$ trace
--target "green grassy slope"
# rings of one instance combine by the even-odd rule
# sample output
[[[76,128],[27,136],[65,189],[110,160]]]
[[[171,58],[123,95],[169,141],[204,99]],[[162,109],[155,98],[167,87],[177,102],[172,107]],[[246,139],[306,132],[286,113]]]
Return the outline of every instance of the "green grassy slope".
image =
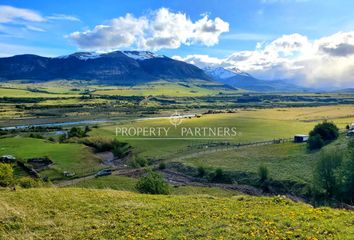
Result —
[[[105,189],[111,189],[125,191],[137,192],[135,186],[138,180],[137,179],[123,176],[116,176],[110,175],[112,176],[107,176],[88,180],[75,184],[71,187],[78,188]],[[240,192],[213,187],[208,187],[186,186],[175,186],[171,188],[171,195],[190,195],[205,194],[213,196],[224,197],[229,197],[242,194]]]
[[[281,239],[350,239],[354,234],[354,213],[349,211],[324,208],[315,209],[307,205],[297,203],[278,197],[273,198],[238,196],[230,198],[220,198],[208,196],[156,196],[109,190],[69,189],[42,189],[16,190],[18,191],[0,190],[0,239],[7,239],[153,239]]]
[[[41,175],[47,175],[51,178],[56,177],[60,177],[63,171],[76,172],[76,174],[80,174],[79,170],[83,170],[91,168],[96,168],[100,165],[98,158],[96,158],[90,149],[84,145],[72,143],[64,144],[54,143],[46,140],[40,139],[20,137],[16,137],[12,138],[4,138],[0,139],[0,155],[6,155],[10,154],[23,159],[38,157],[48,157],[55,163],[51,169],[41,172]]]

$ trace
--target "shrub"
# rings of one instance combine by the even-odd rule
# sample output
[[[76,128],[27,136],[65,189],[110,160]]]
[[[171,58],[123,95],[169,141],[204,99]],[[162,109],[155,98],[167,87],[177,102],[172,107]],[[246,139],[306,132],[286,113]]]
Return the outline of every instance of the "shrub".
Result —
[[[166,169],[166,163],[162,162],[159,164],[159,169],[161,170]]]
[[[323,152],[321,153],[319,161],[315,169],[314,179],[315,187],[316,188],[322,188],[328,196],[332,197],[333,196],[338,192],[337,189],[339,182],[337,178],[337,171],[342,162],[343,158],[343,156],[340,152],[336,151],[326,151],[328,152]]]
[[[75,137],[80,138],[87,136],[86,132],[80,128],[78,127],[73,127],[69,130],[68,135],[69,138]]]
[[[258,175],[260,179],[262,182],[268,179],[269,175],[268,177],[269,173],[268,168],[265,166],[263,165],[259,167],[258,170]]]
[[[119,140],[114,139],[112,143],[113,147],[112,146],[112,151],[114,155],[115,156],[121,158],[126,157],[130,152],[131,146],[127,143],[117,141]]]
[[[347,160],[343,162],[341,169],[341,178],[339,182],[341,183],[340,190],[341,188],[341,194],[340,198],[345,201],[353,205],[354,201],[354,151],[353,151]]]
[[[319,134],[315,134],[317,135],[311,136],[309,137],[308,142],[308,149],[313,150],[320,149],[324,146],[324,142]]]
[[[0,186],[2,187],[6,187],[12,184],[13,182],[13,169],[11,164],[0,163]]]
[[[199,166],[198,169],[198,175],[197,176],[201,177],[205,176],[206,172],[205,168],[201,166]]]
[[[129,162],[130,166],[134,168],[144,167],[148,165],[148,161],[144,158],[138,156],[134,156]]]
[[[221,168],[217,168],[214,173],[209,174],[209,179],[211,182],[226,183],[232,183],[232,179],[231,178],[228,174],[224,173],[224,172]]]
[[[339,130],[337,126],[333,123],[324,121],[326,122],[321,123],[316,125],[309,135],[312,136],[314,136],[318,134],[322,139],[324,141],[331,141],[337,139],[339,135]]]
[[[42,135],[38,134],[31,133],[29,136],[31,138],[44,139],[44,137]]]
[[[140,178],[136,185],[136,189],[141,193],[154,194],[169,194],[170,190],[168,185],[165,181],[163,177],[159,174],[150,170],[146,175]]]
[[[30,177],[23,177],[19,178],[16,182],[16,184],[23,188],[33,188],[42,186],[41,182]]]

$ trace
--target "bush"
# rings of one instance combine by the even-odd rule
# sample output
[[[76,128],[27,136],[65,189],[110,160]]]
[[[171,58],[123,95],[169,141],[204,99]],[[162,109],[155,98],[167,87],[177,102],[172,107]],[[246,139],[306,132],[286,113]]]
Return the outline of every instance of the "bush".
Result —
[[[320,158],[315,170],[314,178],[315,188],[319,188],[324,190],[329,197],[333,197],[338,191],[339,183],[337,176],[338,169],[342,162],[344,156],[340,152],[336,151],[329,151],[323,152],[320,156]]]
[[[314,136],[319,135],[322,139],[324,141],[331,141],[337,139],[339,135],[339,130],[337,126],[333,123],[324,121],[326,122],[321,123],[316,125],[309,135],[312,136]]]
[[[159,174],[155,172],[151,171],[149,171],[146,176],[141,177],[139,180],[136,185],[136,189],[141,193],[154,194],[169,194],[170,190],[168,185],[165,181],[163,177]]]
[[[42,135],[38,134],[31,133],[29,136],[31,138],[44,139],[44,137]]]
[[[199,166],[198,169],[198,175],[196,176],[201,177],[205,176],[206,172],[205,168],[201,166]]]
[[[17,185],[23,188],[33,188],[42,186],[42,183],[41,182],[30,177],[22,177],[16,181],[16,185]]]
[[[131,146],[127,143],[117,141],[119,140],[114,139],[112,143],[113,147],[112,146],[112,151],[115,157],[122,158],[127,156],[130,152]]]
[[[345,201],[353,205],[354,201],[354,151],[353,151],[347,160],[343,162],[341,169],[340,181],[339,181],[341,184],[340,188],[341,190],[341,194],[340,198]]]
[[[166,169],[166,163],[162,162],[159,164],[159,169],[161,170]]]
[[[262,165],[262,167],[261,165],[258,169],[258,175],[260,179],[262,182],[268,179],[269,172],[267,167]]]
[[[11,164],[0,163],[0,186],[3,187],[7,187],[13,183],[13,169]]]
[[[311,136],[309,137],[308,142],[308,149],[311,150],[321,149],[324,145],[325,144],[320,135],[319,134],[315,134],[317,135]]]
[[[113,140],[108,138],[98,137],[87,137],[80,140],[78,142],[82,143],[87,146],[94,148],[96,152],[101,152],[110,151],[117,157],[122,158],[126,156],[130,153],[131,146],[127,143],[121,142],[115,139]]]
[[[138,168],[147,166],[148,165],[148,161],[144,158],[136,156],[135,156],[129,161],[129,165],[134,168]]]
[[[209,181],[213,182],[222,183],[232,183],[232,179],[231,178],[228,174],[224,173],[224,172],[221,168],[217,168],[214,173],[209,174]]]
[[[78,127],[73,127],[69,130],[68,135],[68,137],[71,138],[75,137],[80,138],[86,137],[87,135],[85,131]]]

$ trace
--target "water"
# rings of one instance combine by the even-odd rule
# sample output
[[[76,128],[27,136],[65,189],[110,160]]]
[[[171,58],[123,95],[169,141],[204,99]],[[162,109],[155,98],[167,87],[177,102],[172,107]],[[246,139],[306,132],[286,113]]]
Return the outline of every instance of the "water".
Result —
[[[7,127],[0,128],[0,130],[10,130],[23,129],[33,127],[55,127],[76,125],[87,124],[95,124],[99,123],[110,122],[107,120],[84,120],[80,121],[63,122],[55,123],[50,123],[40,124],[26,125],[22,125]]]

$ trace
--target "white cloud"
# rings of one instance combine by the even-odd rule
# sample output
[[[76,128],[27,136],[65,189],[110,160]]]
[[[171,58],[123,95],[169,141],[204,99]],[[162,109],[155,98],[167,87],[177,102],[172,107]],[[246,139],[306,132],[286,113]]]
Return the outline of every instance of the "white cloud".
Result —
[[[29,9],[17,8],[11,6],[1,5],[0,6],[0,23],[10,23],[20,21],[41,22],[45,21],[45,18],[43,17],[38,13],[34,11]]]
[[[178,57],[177,58],[194,64],[200,67],[204,67],[208,65],[217,66],[222,66],[227,68],[236,67],[243,71],[250,73],[259,78],[266,79],[292,79],[297,82],[308,86],[325,87],[354,87],[354,32],[341,32],[315,40],[310,40],[305,36],[298,34],[285,35],[267,43],[259,43],[254,51],[238,51],[223,59],[214,58],[204,55],[190,55],[184,58]]]
[[[108,50],[117,49],[130,46],[138,49],[149,50],[158,50],[164,48],[178,48],[182,45],[189,45],[198,43],[207,46],[212,46],[218,43],[220,34],[229,31],[229,24],[219,18],[211,19],[206,15],[194,23],[186,14],[178,12],[174,13],[164,7],[152,12],[146,16],[136,17],[130,14],[123,17],[115,18],[108,23],[103,25],[98,25],[90,30],[81,32],[77,31],[68,36],[82,49],[99,50]]]
[[[54,20],[60,20],[75,21],[79,22],[81,20],[78,17],[64,14],[54,14],[52,15],[47,17],[47,19]]]

